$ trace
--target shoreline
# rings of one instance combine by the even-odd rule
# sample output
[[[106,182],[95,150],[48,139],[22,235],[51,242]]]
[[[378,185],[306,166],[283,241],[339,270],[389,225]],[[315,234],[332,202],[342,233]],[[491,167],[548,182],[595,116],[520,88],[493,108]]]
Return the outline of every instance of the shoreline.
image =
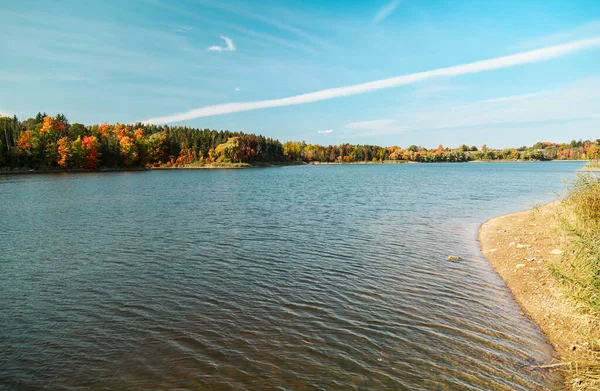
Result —
[[[0,167],[0,175],[17,175],[40,174],[54,174],[67,173],[71,174],[84,173],[103,173],[126,172],[141,172],[148,171],[171,170],[217,170],[263,168],[305,165],[305,163],[272,163],[254,164],[236,163],[232,164],[200,165],[196,166],[162,167],[132,167],[110,168],[88,169],[57,168],[41,169],[31,169],[27,168],[4,170]]]
[[[0,167],[0,175],[44,174],[71,173],[92,173],[115,172],[134,172],[160,170],[198,170],[233,169],[268,168],[274,167],[297,166],[315,166],[362,165],[373,165],[436,164],[483,163],[533,163],[566,162],[585,162],[585,160],[540,160],[536,161],[526,160],[478,160],[459,162],[427,162],[405,161],[393,161],[389,160],[380,162],[365,161],[355,162],[288,162],[256,163],[252,164],[246,163],[227,163],[171,167],[164,166],[158,167],[135,167],[107,168],[90,169],[60,168],[50,168],[32,169],[28,168],[6,169]],[[583,168],[577,171],[585,171],[592,172],[600,170]]]
[[[150,169],[142,167],[131,167],[129,168],[112,168],[90,169],[62,169],[58,168],[48,169],[26,169],[8,170],[4,170],[0,169],[0,175],[20,175],[43,174],[57,174],[66,173],[70,174],[87,173],[100,173],[123,172],[132,172],[149,171]]]
[[[502,279],[525,314],[535,323],[546,336],[556,352],[559,363],[548,363],[543,367],[560,369],[563,374],[567,388],[578,390],[588,389],[576,363],[590,361],[590,354],[588,348],[590,336],[600,337],[598,330],[594,328],[595,322],[593,316],[583,313],[580,305],[568,297],[549,270],[548,265],[560,257],[567,244],[559,231],[556,216],[560,209],[560,201],[555,201],[549,204],[529,210],[501,216],[487,220],[479,228],[478,239],[482,253]]]
[[[303,164],[310,165],[382,165],[405,164],[422,164],[422,162],[411,161],[399,160],[386,160],[384,161],[368,161],[346,162],[329,162],[313,161]]]
[[[492,160],[471,160],[466,163],[534,163],[557,162],[588,162],[589,160],[576,159],[570,160],[557,159],[543,160],[523,160],[519,159],[515,160],[497,159]]]

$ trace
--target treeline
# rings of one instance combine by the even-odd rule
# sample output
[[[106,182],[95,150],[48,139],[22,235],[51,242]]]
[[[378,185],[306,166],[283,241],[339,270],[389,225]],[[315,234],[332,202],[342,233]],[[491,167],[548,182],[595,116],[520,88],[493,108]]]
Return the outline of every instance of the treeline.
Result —
[[[54,117],[39,113],[36,117],[20,122],[17,118],[0,117],[0,166],[41,168],[86,168],[91,169],[101,167],[141,167],[182,166],[194,163],[199,164],[242,162],[248,163],[261,162],[276,162],[284,159],[282,144],[277,140],[258,135],[226,131],[204,130],[179,126],[175,127],[140,124],[128,125],[118,124],[114,125],[104,124],[88,126],[77,123],[70,124],[66,117],[60,113]]]
[[[424,162],[463,162],[475,160],[561,160],[600,159],[600,140],[590,141],[573,141],[569,144],[540,142],[530,147],[513,148],[501,150],[464,145],[453,149],[441,146],[435,149],[429,149],[414,145],[407,148],[344,144],[327,146],[300,142],[287,142],[283,144],[274,139],[252,134],[175,126],[158,126],[139,123],[131,125],[115,124],[105,124],[86,126],[79,123],[70,123],[62,113],[54,117],[39,112],[36,117],[21,121],[14,117],[0,117],[0,167],[55,168],[142,167],[172,167],[218,163],[258,163],[299,162],[344,163],[401,161]]]
[[[600,139],[593,141],[573,141],[569,144],[559,144],[548,142],[539,142],[531,147],[510,148],[501,150],[488,148],[485,144],[480,148],[464,145],[453,149],[440,145],[435,149],[428,149],[420,146],[412,145],[405,149],[396,146],[384,147],[369,145],[356,145],[344,144],[337,146],[326,146],[296,142],[287,142],[283,144],[283,149],[286,159],[296,161],[330,163],[374,162],[393,161],[432,162],[464,162],[478,160],[540,161],[549,160],[583,160],[600,158]]]

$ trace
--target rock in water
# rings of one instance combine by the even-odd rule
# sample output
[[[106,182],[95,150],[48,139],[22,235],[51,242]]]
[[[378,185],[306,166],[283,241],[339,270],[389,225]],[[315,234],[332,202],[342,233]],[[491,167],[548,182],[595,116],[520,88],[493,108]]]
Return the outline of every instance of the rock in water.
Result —
[[[451,261],[461,260],[463,258],[459,256],[455,256],[451,255],[450,257],[449,255],[447,259]]]

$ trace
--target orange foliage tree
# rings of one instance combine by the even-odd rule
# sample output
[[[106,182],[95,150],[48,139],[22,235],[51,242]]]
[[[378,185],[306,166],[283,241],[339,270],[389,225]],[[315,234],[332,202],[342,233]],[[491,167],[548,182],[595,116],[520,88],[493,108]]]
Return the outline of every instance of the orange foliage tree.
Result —
[[[31,151],[32,148],[33,150],[34,144],[34,134],[32,131],[28,130],[23,132],[22,132],[19,138],[17,143],[19,148],[24,151]]]
[[[54,120],[53,118],[49,116],[45,116],[43,119],[42,125],[39,131],[40,135],[43,135],[54,132]]]
[[[99,160],[98,145],[98,139],[94,136],[85,136],[81,142],[82,146],[82,150],[84,158],[84,168],[91,169],[96,168],[98,164]]]
[[[194,157],[193,154],[189,148],[184,144],[182,144],[179,156],[178,156],[176,161],[176,165],[184,165],[192,163],[194,161]]]
[[[595,160],[596,159],[600,159],[600,148],[596,145],[590,145],[588,148],[587,154],[589,159]]]
[[[126,135],[121,136],[123,137],[119,137],[120,151],[123,158],[124,164],[127,166],[131,166],[137,161],[138,157],[138,152],[134,140],[130,137]]]
[[[71,141],[67,137],[63,137],[58,140],[58,152],[59,158],[57,162],[60,167],[67,167],[68,165],[71,153]]]
[[[143,138],[144,130],[141,128],[139,128],[134,131],[134,138],[137,140],[139,140]]]
[[[98,133],[103,137],[108,138],[110,134],[110,125],[109,125],[105,123],[104,124],[100,124],[98,127]]]

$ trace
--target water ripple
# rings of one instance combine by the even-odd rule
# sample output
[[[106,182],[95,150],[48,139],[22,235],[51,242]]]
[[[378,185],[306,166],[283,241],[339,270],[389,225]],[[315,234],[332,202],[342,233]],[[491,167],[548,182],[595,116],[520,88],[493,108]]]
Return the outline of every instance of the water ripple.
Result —
[[[560,380],[554,373],[525,370],[527,365],[552,361],[554,353],[537,326],[524,317],[503,283],[480,254],[476,241],[477,226],[485,219],[552,199],[549,194],[535,189],[560,189],[561,179],[572,176],[579,163],[489,165],[484,164],[302,167],[233,171],[184,171],[0,177],[0,325],[0,389],[236,389],[317,390],[348,389],[523,390],[553,388]],[[462,262],[446,261],[450,254],[463,256]],[[448,183],[460,184],[460,189],[449,189]]]

